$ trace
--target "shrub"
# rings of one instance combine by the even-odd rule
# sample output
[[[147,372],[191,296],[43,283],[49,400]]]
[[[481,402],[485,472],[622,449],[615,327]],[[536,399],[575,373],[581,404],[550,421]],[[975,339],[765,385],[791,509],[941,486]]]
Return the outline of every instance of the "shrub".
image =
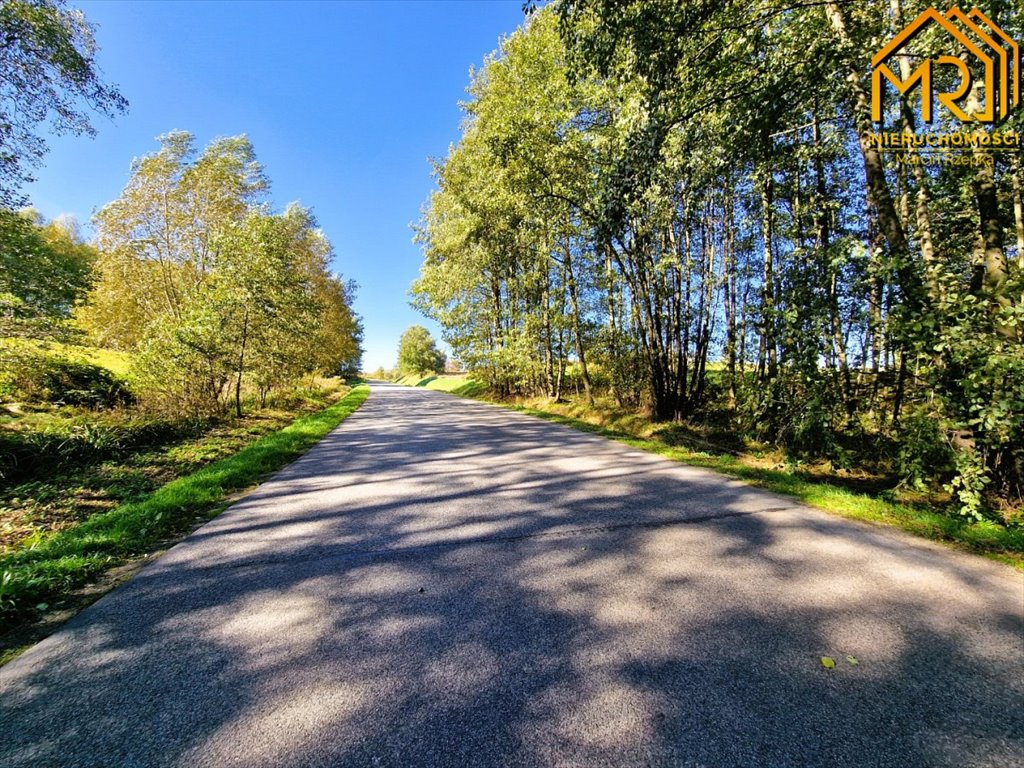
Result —
[[[919,410],[902,419],[897,435],[896,469],[900,477],[901,483],[924,491],[932,480],[948,475],[952,467],[953,453],[949,443],[945,436],[941,420],[937,415],[924,410]]]
[[[42,388],[50,402],[58,402],[63,404],[91,408],[109,408],[131,404],[134,397],[125,382],[103,367],[88,363],[56,359],[51,359],[39,374]]]

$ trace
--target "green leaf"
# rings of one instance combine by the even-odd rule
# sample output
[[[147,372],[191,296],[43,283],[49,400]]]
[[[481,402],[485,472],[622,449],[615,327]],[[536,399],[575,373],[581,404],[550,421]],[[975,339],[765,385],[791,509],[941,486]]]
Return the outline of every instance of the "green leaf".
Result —
[[[835,660],[832,658],[827,656],[823,656],[820,660],[822,666],[827,669],[831,669],[835,668],[836,664]]]

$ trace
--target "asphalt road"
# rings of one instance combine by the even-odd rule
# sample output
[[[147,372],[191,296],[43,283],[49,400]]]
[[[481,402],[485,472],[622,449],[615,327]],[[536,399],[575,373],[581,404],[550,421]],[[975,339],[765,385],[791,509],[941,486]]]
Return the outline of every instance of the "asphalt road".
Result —
[[[1024,766],[1024,574],[893,532],[830,517],[773,494],[502,409],[420,390],[376,385],[368,402],[317,447],[0,672],[0,766],[403,766]],[[825,654],[839,662],[831,671],[820,666]]]

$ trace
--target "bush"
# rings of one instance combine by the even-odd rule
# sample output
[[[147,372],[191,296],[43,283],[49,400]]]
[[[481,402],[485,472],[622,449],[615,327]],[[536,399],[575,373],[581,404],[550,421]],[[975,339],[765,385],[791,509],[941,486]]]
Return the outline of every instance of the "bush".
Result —
[[[842,443],[842,432],[837,426],[841,410],[839,406],[840,399],[834,382],[821,378],[813,379],[792,375],[785,378],[781,375],[765,383],[744,408],[746,427],[758,440],[771,443],[785,449],[788,458],[800,460],[827,459],[838,467],[849,467],[851,462],[850,452]]]
[[[75,406],[97,409],[128,405],[134,402],[134,397],[125,382],[103,367],[88,363],[53,359],[41,372],[40,377],[43,391],[47,393],[49,401]]]
[[[952,468],[953,452],[942,427],[941,419],[935,414],[920,409],[904,418],[901,423],[897,435],[896,469],[902,484],[924,491],[931,482],[948,474]]]

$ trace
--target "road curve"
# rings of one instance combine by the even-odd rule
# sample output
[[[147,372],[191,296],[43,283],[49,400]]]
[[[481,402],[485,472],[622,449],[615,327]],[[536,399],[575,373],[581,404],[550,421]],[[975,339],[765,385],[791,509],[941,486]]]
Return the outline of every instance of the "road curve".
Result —
[[[768,492],[502,409],[423,390],[376,385],[367,403],[315,448],[0,672],[0,766],[25,766],[495,766],[1024,766],[1024,576],[1002,566],[885,530],[831,517]],[[836,658],[836,669],[822,668],[821,656]]]

